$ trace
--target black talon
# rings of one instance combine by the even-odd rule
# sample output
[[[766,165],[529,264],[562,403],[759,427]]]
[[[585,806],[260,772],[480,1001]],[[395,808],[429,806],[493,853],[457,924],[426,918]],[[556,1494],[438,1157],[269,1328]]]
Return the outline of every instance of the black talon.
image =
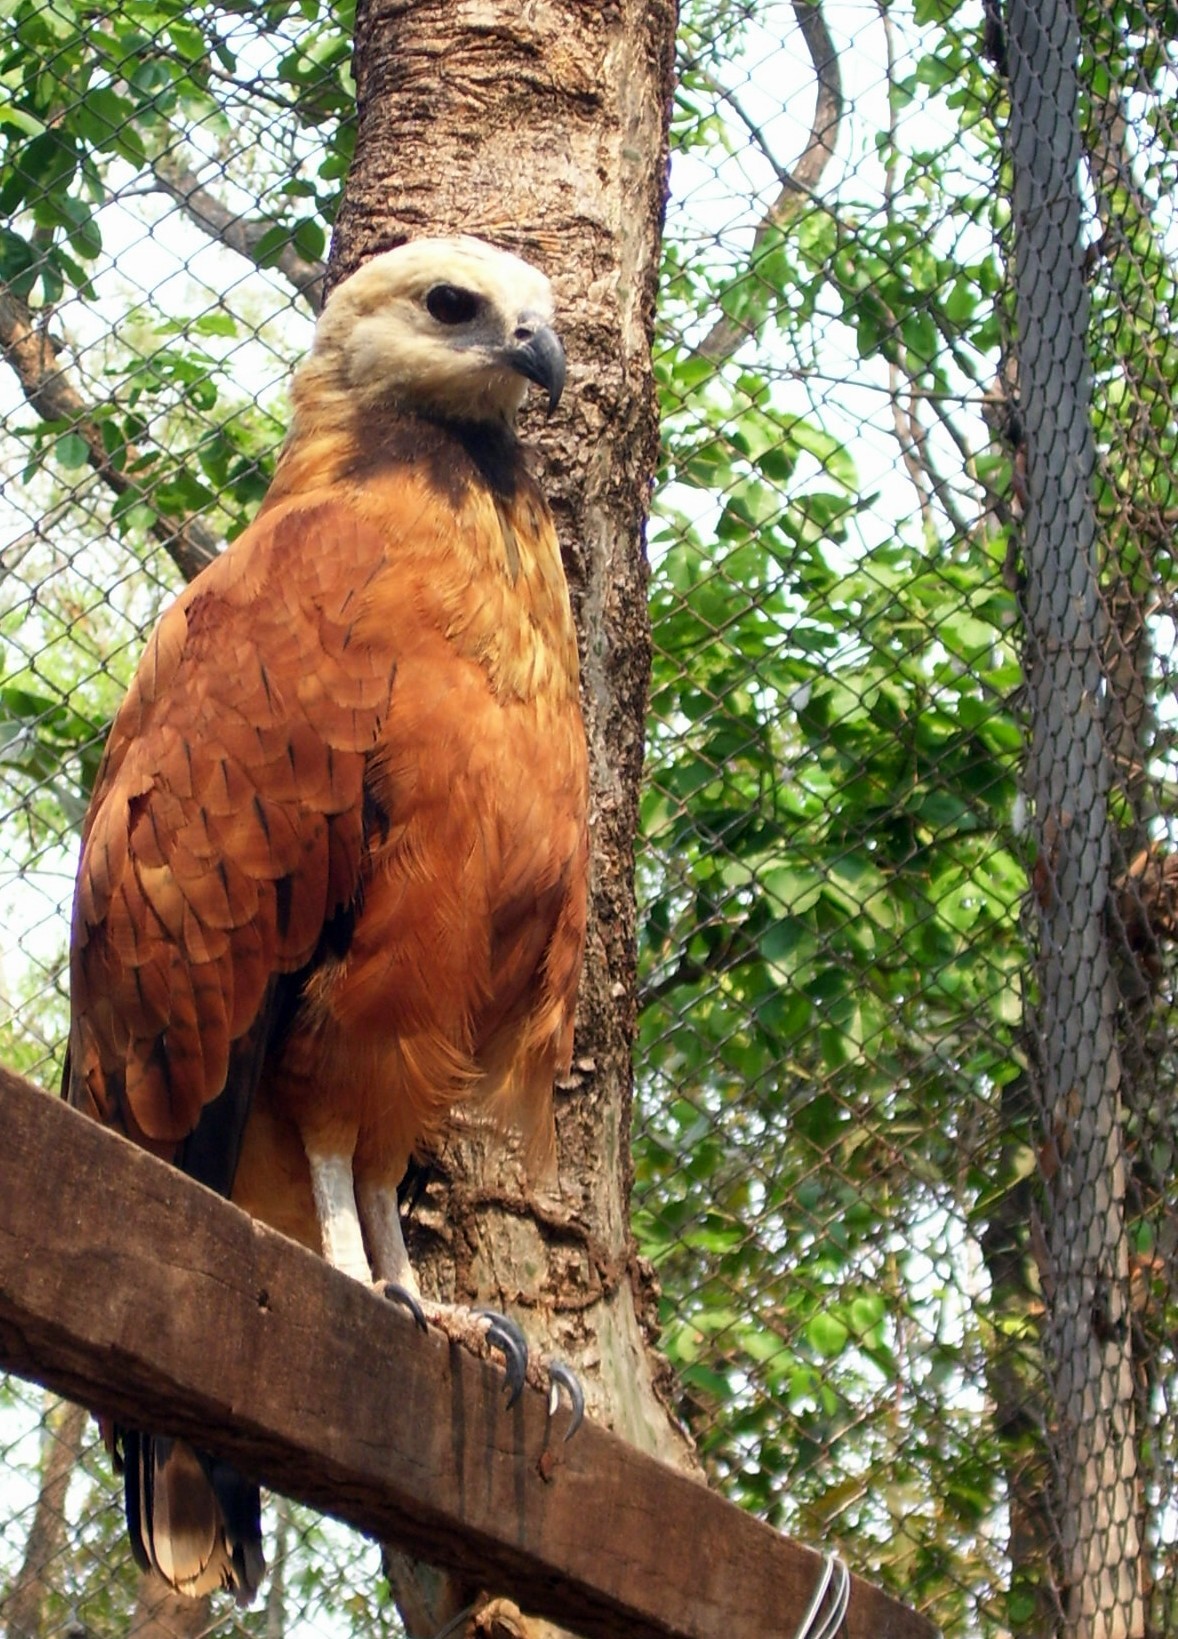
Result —
[[[582,1424],[585,1411],[584,1393],[578,1378],[568,1366],[560,1361],[552,1361],[549,1366],[550,1387],[548,1407],[549,1418],[553,1416],[558,1408],[561,1387],[567,1392],[570,1406],[570,1421],[563,1438],[565,1443],[572,1439]]]
[[[487,1333],[487,1341],[500,1350],[504,1357],[508,1397],[507,1406],[509,1410],[516,1404],[524,1387],[528,1357],[528,1347],[525,1335],[517,1323],[499,1312],[489,1308],[479,1308],[474,1312],[490,1321]]]
[[[385,1282],[382,1289],[385,1298],[406,1308],[409,1312],[418,1328],[424,1332],[428,1330],[426,1317],[420,1302],[415,1294],[408,1289],[396,1283]]]

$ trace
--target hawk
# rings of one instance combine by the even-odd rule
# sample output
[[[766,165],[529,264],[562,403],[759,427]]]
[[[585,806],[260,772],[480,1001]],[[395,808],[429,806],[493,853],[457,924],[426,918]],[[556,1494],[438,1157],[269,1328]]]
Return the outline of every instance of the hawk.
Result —
[[[525,463],[514,423],[530,381],[556,406],[566,377],[547,279],[524,261],[470,237],[420,239],[374,257],[332,292],[292,386],[293,425],[256,521],[170,605],[155,630],[111,730],[85,822],[72,921],[70,1039],[65,1091],[71,1102],[362,1280],[392,1283],[415,1308],[420,1300],[402,1235],[397,1192],[408,1167],[439,1141],[455,1106],[476,1107],[522,1132],[533,1163],[553,1154],[553,1080],[568,1068],[587,911],[587,761],[570,599],[551,514]],[[263,1572],[257,1484],[185,1442],[119,1428],[132,1545],[140,1562],[192,1596],[225,1586],[248,1602]]]

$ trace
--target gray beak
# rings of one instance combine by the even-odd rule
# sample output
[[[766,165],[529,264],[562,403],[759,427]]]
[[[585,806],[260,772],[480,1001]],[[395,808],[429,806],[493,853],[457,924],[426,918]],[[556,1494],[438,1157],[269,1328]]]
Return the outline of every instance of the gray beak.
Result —
[[[529,322],[528,316],[524,315],[514,333],[515,344],[505,349],[504,360],[514,371],[547,390],[549,414],[555,410],[561,398],[566,378],[565,352],[556,334],[547,324]]]

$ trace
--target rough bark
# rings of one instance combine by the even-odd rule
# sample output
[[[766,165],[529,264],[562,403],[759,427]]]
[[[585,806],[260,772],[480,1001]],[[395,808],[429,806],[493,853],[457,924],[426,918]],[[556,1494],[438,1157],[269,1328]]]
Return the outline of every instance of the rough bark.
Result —
[[[1116,299],[1132,303],[1116,347],[1126,389],[1123,428],[1110,415],[1106,435],[1114,445],[1099,519],[1106,583],[1105,667],[1110,686],[1106,738],[1115,783],[1125,795],[1130,818],[1117,837],[1122,869],[1149,841],[1148,822],[1157,808],[1148,777],[1148,747],[1154,730],[1154,708],[1149,683],[1152,660],[1149,614],[1156,587],[1156,561],[1166,559],[1175,521],[1150,498],[1149,457],[1157,443],[1150,411],[1169,400],[1171,385],[1150,341],[1157,327],[1170,328],[1168,313],[1160,313],[1146,278],[1138,280],[1145,287],[1128,292],[1116,285]],[[1117,282],[1116,261],[1122,235],[1146,242],[1153,236],[1150,208],[1135,182],[1123,93],[1118,85],[1108,84],[1101,95],[1093,95],[1083,138],[1101,237],[1098,245],[1113,265],[1110,277]]]
[[[989,1209],[980,1244],[990,1283],[990,1304],[995,1321],[986,1358],[986,1377],[1008,1500],[1007,1550],[1011,1606],[1021,1612],[1014,1630],[1021,1639],[1051,1639],[1062,1623],[1059,1561],[1052,1494],[1046,1387],[1038,1341],[1043,1307],[1037,1258],[1042,1256],[1042,1226],[1035,1180],[1021,1171],[1021,1150],[1037,1146],[1035,1101],[1029,1069],[1003,1085],[997,1108],[998,1150],[996,1176],[1007,1184]],[[1010,486],[988,494],[988,511],[1008,536],[1004,580],[1013,591],[1021,589],[1020,528],[1026,513],[1026,450],[1018,397],[1018,359],[1007,336],[1004,362],[993,383],[985,413],[996,450],[1009,460]],[[1019,1044],[1028,1065],[1038,1060],[1037,1041],[1032,1018],[1024,1017]]]
[[[1028,501],[1025,530],[1027,674],[1031,736],[1026,778],[1035,813],[1039,1060],[1033,1068],[1043,1128],[1042,1168],[1047,1206],[1046,1355],[1054,1407],[1055,1505],[1065,1630],[1070,1639],[1138,1639],[1144,1630],[1125,1208],[1126,1178],[1120,1057],[1116,1037],[1117,998],[1105,927],[1110,891],[1109,759],[1104,737],[1104,623],[1097,571],[1091,373],[1086,350],[1088,316],[1079,195],[1078,28],[1066,0],[1014,1],[1008,15],[1019,386],[1026,440]]]
[[[501,1150],[469,1134],[447,1153],[419,1211],[413,1251],[428,1290],[502,1303],[519,1313],[534,1344],[569,1361],[584,1379],[591,1411],[639,1446],[685,1464],[690,1450],[659,1399],[659,1368],[648,1349],[651,1281],[637,1259],[629,1228],[631,1053],[635,1017],[634,844],[650,651],[643,532],[658,443],[650,351],[665,183],[675,12],[670,0],[625,0],[604,7],[577,0],[537,0],[524,8],[507,0],[368,0],[357,12],[355,65],[360,114],[356,158],[336,225],[330,267],[333,282],[373,251],[427,232],[468,231],[537,262],[554,282],[570,380],[559,414],[537,437],[538,465],[557,520],[581,636],[584,706],[593,767],[591,924],[573,1077],[557,1094],[559,1183],[545,1192],[529,1184]],[[396,1557],[393,1582],[412,1633],[434,1632],[467,1594]]]

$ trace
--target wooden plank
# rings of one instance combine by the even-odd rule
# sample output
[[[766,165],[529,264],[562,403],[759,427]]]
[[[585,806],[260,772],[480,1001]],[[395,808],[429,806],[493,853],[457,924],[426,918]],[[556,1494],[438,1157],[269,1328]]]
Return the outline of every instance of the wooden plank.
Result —
[[[180,1174],[0,1068],[0,1366],[102,1410],[169,1432],[192,1435],[280,1490],[438,1565],[450,1567],[583,1634],[646,1639],[755,1639],[794,1632],[815,1584],[821,1557],[590,1423],[567,1445],[549,1442],[544,1398],[529,1388],[511,1414],[504,1409],[501,1372],[433,1333],[424,1338],[398,1309]],[[866,1582],[854,1579],[846,1639],[931,1639],[935,1629]]]

